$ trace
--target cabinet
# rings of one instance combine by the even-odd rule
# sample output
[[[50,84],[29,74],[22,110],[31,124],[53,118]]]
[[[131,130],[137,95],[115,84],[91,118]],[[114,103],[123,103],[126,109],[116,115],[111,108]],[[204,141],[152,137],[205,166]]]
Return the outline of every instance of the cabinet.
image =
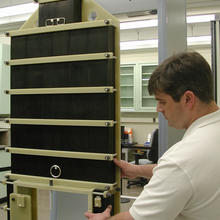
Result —
[[[9,129],[7,128],[2,128],[4,123],[3,124],[0,120],[0,181],[4,180],[4,175],[10,171],[10,154],[9,154],[4,151],[4,147],[8,145],[9,145]],[[5,202],[6,200],[6,186],[2,184],[0,184],[0,204]]]
[[[148,83],[150,76],[157,66],[156,64],[145,64],[138,63],[134,64],[124,64],[120,66],[120,85],[121,93],[120,97],[121,101],[121,111],[124,112],[156,112],[156,101],[154,97],[149,95],[147,87],[148,87]]]
[[[10,47],[9,45],[0,43],[0,101],[1,105],[0,110],[0,115],[9,115],[10,109],[9,111],[10,107],[9,96],[5,94],[4,95],[4,91],[9,89],[10,77],[10,68],[4,64],[4,62],[9,60],[10,58]]]
[[[121,107],[122,109],[133,110],[134,108],[134,90],[135,88],[134,83],[135,69],[135,65],[121,65],[120,68],[120,91]]]
[[[157,65],[151,65],[141,64],[139,67],[141,77],[141,82],[140,90],[141,88],[140,95],[140,102],[141,104],[140,109],[145,109],[149,111],[156,111],[156,103],[157,103],[154,97],[155,96],[150,96],[148,92],[148,82],[153,71],[156,69]]]

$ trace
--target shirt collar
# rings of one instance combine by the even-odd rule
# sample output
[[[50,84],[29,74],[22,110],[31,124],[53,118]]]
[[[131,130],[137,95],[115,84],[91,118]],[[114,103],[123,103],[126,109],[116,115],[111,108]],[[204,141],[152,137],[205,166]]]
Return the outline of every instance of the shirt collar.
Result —
[[[207,125],[215,122],[220,121],[220,109],[214,112],[201,117],[194,121],[186,131],[184,135],[183,139],[193,132],[195,130],[199,128],[203,127]]]

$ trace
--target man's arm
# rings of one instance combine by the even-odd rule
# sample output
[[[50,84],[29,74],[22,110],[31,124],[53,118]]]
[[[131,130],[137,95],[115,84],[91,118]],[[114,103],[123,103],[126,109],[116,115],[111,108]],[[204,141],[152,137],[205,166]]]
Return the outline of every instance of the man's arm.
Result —
[[[109,218],[108,220],[134,220],[134,219],[130,214],[128,211],[126,212],[122,212],[116,215]]]
[[[100,213],[97,214],[86,212],[85,215],[88,220],[134,220],[134,219],[130,214],[129,212],[122,212],[116,215],[111,217],[110,214],[112,207],[110,206],[109,205],[103,213]]]
[[[123,160],[120,160],[114,159],[114,163],[120,168],[121,168],[122,174],[123,177],[134,178],[138,177],[142,177],[151,178],[153,174],[152,172],[154,167],[158,166],[157,165],[157,164],[138,165],[131,164]]]
[[[152,172],[153,168],[158,164],[139,165],[134,165],[122,160],[120,160],[114,159],[114,163],[120,168],[122,172],[122,176],[125,176],[130,178],[134,178],[138,176],[145,177],[152,177]],[[110,216],[111,208],[112,210],[111,206],[108,206],[104,212],[96,214],[88,212],[85,213],[86,218],[90,220],[134,220],[134,219],[129,212],[122,212],[114,216]]]

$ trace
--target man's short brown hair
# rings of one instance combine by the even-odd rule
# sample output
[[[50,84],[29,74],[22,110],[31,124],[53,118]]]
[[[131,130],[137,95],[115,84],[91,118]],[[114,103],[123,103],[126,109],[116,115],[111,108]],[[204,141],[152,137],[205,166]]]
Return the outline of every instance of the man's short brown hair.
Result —
[[[188,90],[192,91],[200,100],[206,103],[210,103],[214,99],[213,80],[213,75],[210,67],[206,60],[197,52],[183,52],[172,56],[159,65],[157,69],[153,72],[149,81],[148,90],[151,96],[157,92],[157,91],[166,93],[172,97],[174,101],[178,102],[183,94]]]

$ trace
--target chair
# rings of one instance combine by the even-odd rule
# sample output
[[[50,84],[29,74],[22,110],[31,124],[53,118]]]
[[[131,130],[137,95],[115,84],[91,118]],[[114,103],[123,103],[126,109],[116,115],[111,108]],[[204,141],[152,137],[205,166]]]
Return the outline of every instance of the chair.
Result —
[[[158,159],[158,129],[155,129],[152,134],[151,140],[150,143],[150,149],[148,153],[148,150],[144,150],[144,153],[135,153],[135,161],[130,162],[133,164],[140,165],[141,165],[157,163]],[[147,184],[149,180],[146,178],[142,177],[138,177],[134,179],[129,179],[127,184],[127,188],[130,188],[130,186],[135,185],[139,185],[143,186]],[[146,158],[143,158],[144,157]]]

